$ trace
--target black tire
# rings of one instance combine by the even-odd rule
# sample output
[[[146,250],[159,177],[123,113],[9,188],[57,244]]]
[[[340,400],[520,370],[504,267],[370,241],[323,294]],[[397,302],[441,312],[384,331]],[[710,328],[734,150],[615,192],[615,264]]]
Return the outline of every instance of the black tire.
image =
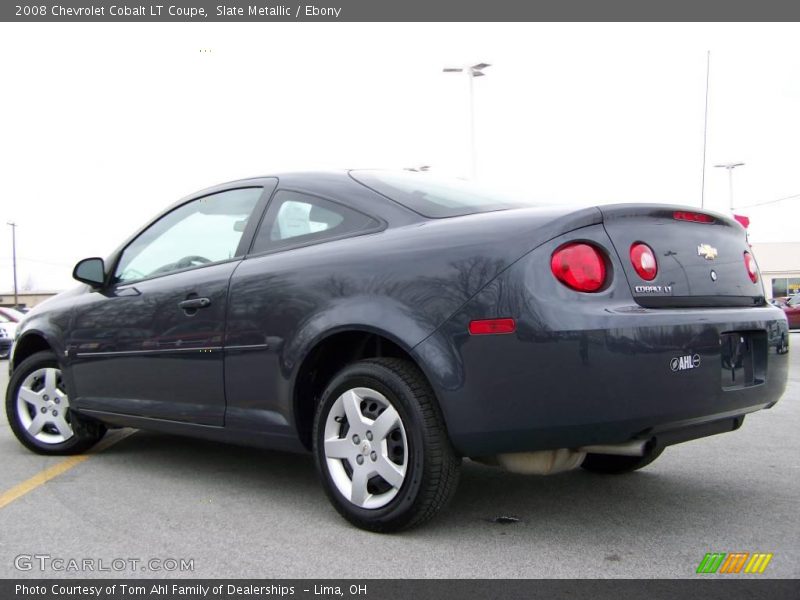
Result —
[[[601,474],[622,474],[632,472],[640,469],[650,464],[658,458],[663,452],[665,448],[648,448],[643,456],[629,456],[602,454],[587,454],[581,466],[588,471]]]
[[[419,525],[430,519],[448,503],[456,490],[461,461],[450,444],[441,415],[432,390],[424,377],[414,365],[405,360],[390,358],[377,358],[358,362],[346,367],[333,378],[324,391],[315,415],[313,437],[315,461],[326,493],[337,511],[346,519],[359,528],[375,532],[394,532]],[[367,388],[379,392],[398,413],[405,432],[405,478],[387,505],[376,508],[364,508],[352,502],[339,489],[333,480],[324,448],[325,428],[328,417],[338,398],[345,392],[356,388]],[[349,439],[349,434],[345,433],[342,439]],[[361,457],[365,463],[370,457]]]
[[[49,368],[61,369],[56,357],[52,352],[43,351],[30,356],[14,369],[7,388],[6,397],[6,413],[9,425],[17,438],[23,445],[34,452],[45,455],[64,455],[79,454],[86,451],[94,445],[104,436],[106,429],[101,423],[80,417],[73,410],[67,409],[66,419],[72,430],[72,436],[61,442],[48,443],[41,441],[29,433],[22,423],[17,400],[20,388],[27,377],[38,370]]]

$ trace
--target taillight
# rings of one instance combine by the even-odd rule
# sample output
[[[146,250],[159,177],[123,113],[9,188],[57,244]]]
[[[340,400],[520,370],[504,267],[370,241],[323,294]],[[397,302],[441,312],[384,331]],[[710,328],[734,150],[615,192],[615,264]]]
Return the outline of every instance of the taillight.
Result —
[[[499,318],[497,319],[492,319],[474,320],[469,323],[469,334],[474,335],[501,334],[513,333],[516,327],[514,319],[510,318]]]
[[[656,259],[652,250],[648,245],[641,242],[636,242],[631,245],[630,252],[630,259],[637,274],[643,279],[647,281],[651,281],[656,277],[658,268]]]
[[[745,251],[744,254],[744,260],[747,272],[750,278],[753,283],[757,283],[758,279],[758,272],[755,260],[749,252]]]
[[[582,292],[595,292],[601,289],[605,283],[606,277],[606,267],[604,257],[598,249],[588,243],[570,243],[561,247],[554,252],[551,259],[551,269],[554,276],[560,281],[572,289]]]
[[[733,216],[736,221],[740,224],[741,224],[743,228],[748,229],[749,227],[750,221],[749,217],[742,215],[734,214]]]
[[[714,218],[706,214],[688,211],[676,211],[672,214],[674,219],[679,220],[700,223],[714,223]]]

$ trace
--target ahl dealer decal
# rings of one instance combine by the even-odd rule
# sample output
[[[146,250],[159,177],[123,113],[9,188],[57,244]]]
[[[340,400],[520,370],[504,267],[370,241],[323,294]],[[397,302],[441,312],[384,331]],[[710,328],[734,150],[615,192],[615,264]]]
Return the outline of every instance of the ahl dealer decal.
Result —
[[[697,353],[693,355],[686,355],[672,358],[670,362],[670,367],[673,372],[695,369],[700,366],[700,357]]]

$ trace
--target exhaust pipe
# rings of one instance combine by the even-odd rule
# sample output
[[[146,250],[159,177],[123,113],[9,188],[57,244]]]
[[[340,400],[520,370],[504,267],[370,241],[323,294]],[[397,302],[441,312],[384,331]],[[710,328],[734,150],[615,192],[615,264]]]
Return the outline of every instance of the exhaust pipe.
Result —
[[[636,440],[622,444],[606,445],[591,445],[578,448],[579,452],[598,454],[618,455],[625,456],[643,456],[649,440]]]

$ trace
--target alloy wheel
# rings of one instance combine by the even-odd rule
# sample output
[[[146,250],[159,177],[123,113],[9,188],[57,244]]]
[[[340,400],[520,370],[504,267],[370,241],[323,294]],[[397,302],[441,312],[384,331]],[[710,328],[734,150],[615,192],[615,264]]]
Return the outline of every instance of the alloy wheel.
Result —
[[[357,387],[346,391],[337,398],[327,415],[324,431],[324,454],[330,476],[339,492],[354,505],[366,509],[376,509],[388,505],[399,492],[406,478],[409,451],[406,433],[401,416],[385,395],[371,388]]]
[[[45,367],[31,372],[22,382],[17,393],[17,417],[24,430],[32,437],[44,444],[60,444],[73,437],[74,433],[70,420],[68,398],[60,368]]]

